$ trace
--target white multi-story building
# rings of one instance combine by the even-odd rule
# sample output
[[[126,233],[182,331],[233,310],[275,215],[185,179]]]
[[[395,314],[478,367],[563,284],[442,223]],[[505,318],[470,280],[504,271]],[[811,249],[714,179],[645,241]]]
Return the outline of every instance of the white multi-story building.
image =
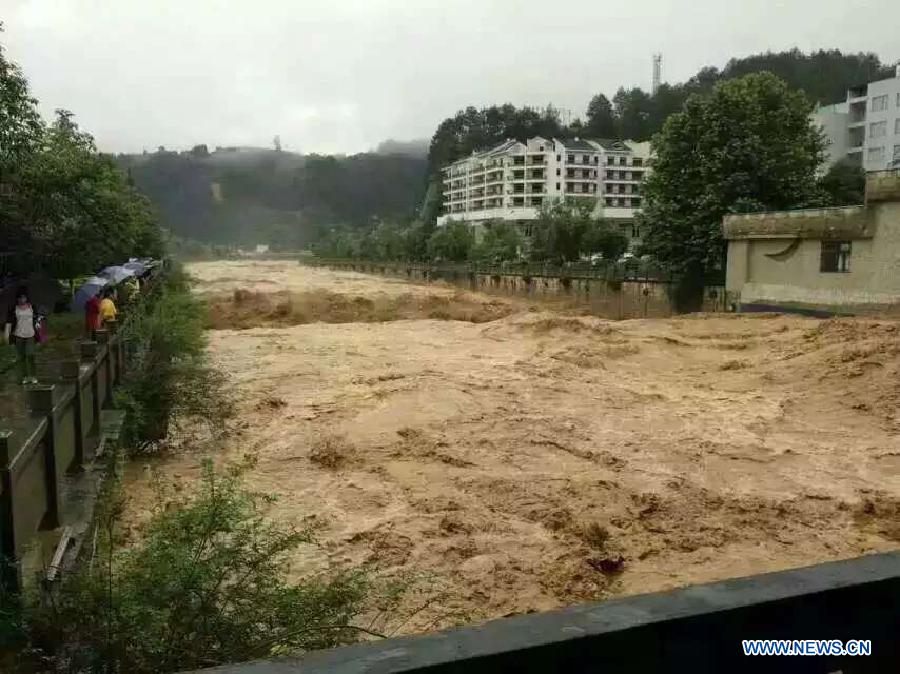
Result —
[[[619,221],[628,238],[640,238],[633,223],[635,213],[641,206],[641,184],[648,168],[650,153],[649,143],[614,140],[561,140],[536,137],[524,141],[508,140],[494,148],[459,160],[443,168],[443,213],[438,219],[439,226],[452,219],[478,224],[497,219],[516,221],[527,231],[529,223],[538,218],[541,207],[548,202],[565,198],[595,200],[595,217]]]
[[[848,91],[846,101],[832,105],[820,107],[814,115],[814,120],[822,129],[829,143],[825,168],[843,159],[862,167],[867,171],[885,170],[900,162],[900,64],[895,77],[852,88]]]

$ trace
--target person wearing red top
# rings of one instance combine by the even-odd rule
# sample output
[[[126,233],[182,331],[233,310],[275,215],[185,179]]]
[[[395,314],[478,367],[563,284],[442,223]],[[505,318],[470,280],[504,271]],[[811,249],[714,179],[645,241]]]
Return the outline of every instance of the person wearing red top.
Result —
[[[100,301],[97,295],[90,297],[84,306],[85,316],[85,330],[88,337],[94,340],[96,331],[100,328]]]

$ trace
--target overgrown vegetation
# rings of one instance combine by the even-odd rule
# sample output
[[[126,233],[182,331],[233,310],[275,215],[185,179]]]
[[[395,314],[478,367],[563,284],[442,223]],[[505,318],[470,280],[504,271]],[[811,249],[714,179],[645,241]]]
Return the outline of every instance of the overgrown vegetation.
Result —
[[[202,426],[204,431],[215,436],[223,431],[232,408],[225,390],[225,379],[221,372],[209,364],[205,349],[206,343],[205,327],[206,313],[203,303],[189,292],[185,273],[176,267],[163,277],[161,284],[142,306],[136,308],[124,332],[133,350],[133,360],[126,383],[117,393],[117,405],[126,411],[123,439],[126,446],[136,452],[152,451],[163,440],[172,439],[178,429]]]
[[[841,160],[832,165],[829,169],[818,181],[818,186],[821,193],[820,199],[824,206],[841,206],[863,204],[865,192],[865,172],[862,166],[849,163],[845,160]]]
[[[613,226],[603,221],[593,218],[594,201],[589,198],[575,201],[561,201],[550,204],[542,208],[539,218],[534,222],[534,232],[530,257],[535,261],[574,262],[593,254],[600,254],[607,261],[617,261],[627,249],[628,241],[624,234]]]
[[[313,248],[315,253],[322,257],[343,258],[360,258],[372,260],[426,260],[456,262],[474,261],[495,263],[526,260],[557,263],[575,262],[599,253],[607,261],[618,261],[627,249],[628,239],[616,226],[592,216],[595,202],[591,199],[553,201],[545,205],[532,225],[533,235],[526,241],[514,223],[501,220],[488,221],[482,224],[478,237],[470,223],[451,220],[430,232],[423,250],[421,244],[422,230],[415,228],[404,230],[383,222],[366,233],[356,234],[348,230],[336,230]]]
[[[33,671],[36,662],[42,671],[160,673],[193,669],[275,655],[331,647],[374,633],[378,617],[394,611],[405,584],[379,582],[362,568],[327,577],[311,576],[297,582],[288,582],[288,556],[299,546],[315,543],[313,529],[281,526],[266,516],[273,497],[248,491],[241,483],[241,473],[253,463],[247,460],[217,471],[206,461],[196,491],[188,494],[161,490],[150,519],[125,546],[122,517],[124,501],[119,485],[111,484],[98,514],[96,549],[78,570],[64,578],[52,596],[28,598],[20,631],[32,646],[19,658],[24,671]]]

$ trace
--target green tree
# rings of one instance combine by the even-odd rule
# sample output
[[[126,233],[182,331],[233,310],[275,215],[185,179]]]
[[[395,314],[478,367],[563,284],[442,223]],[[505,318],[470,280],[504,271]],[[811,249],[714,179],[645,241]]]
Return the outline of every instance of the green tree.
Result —
[[[31,96],[27,80],[18,65],[6,59],[4,48],[0,44],[0,185],[14,179],[17,167],[22,160],[36,150],[41,141],[43,126],[36,107],[38,101]],[[4,204],[2,191],[0,193],[0,207]],[[4,26],[0,21],[0,34]]]
[[[59,109],[55,122],[44,130],[41,147],[22,162],[18,187],[20,236],[13,245],[25,258],[34,257],[45,270],[62,277],[70,277],[94,271],[100,267],[124,260],[133,255],[162,255],[162,236],[148,201],[128,184],[126,175],[116,167],[112,159],[97,152],[92,137],[79,129],[70,112]]]
[[[612,104],[606,96],[602,94],[598,94],[593,97],[588,105],[586,113],[587,122],[585,126],[584,132],[587,137],[596,138],[618,138],[616,117],[614,116]]]
[[[522,238],[515,224],[504,220],[494,220],[486,223],[482,239],[473,249],[472,258],[483,261],[496,262],[518,259],[522,246]]]
[[[410,260],[425,260],[428,256],[428,242],[433,233],[435,228],[433,224],[426,220],[415,220],[404,233],[404,258]]]
[[[618,261],[628,249],[629,242],[628,238],[620,229],[601,220],[595,221],[585,233],[583,238],[582,253],[599,253],[605,261]]]
[[[815,172],[823,157],[823,139],[810,122],[811,105],[800,91],[791,90],[784,81],[766,72],[718,83],[711,94],[690,96],[682,112],[670,116],[653,141],[654,152],[653,171],[645,181],[643,221],[646,230],[645,249],[682,278],[682,308],[696,307],[705,273],[723,268],[725,248],[721,230],[722,217],[728,213],[786,209],[808,205],[816,200]]]
[[[824,204],[830,206],[840,206],[860,204],[864,202],[865,188],[865,172],[860,165],[843,160],[833,164],[825,174],[819,179],[818,184]]]
[[[653,102],[650,95],[639,88],[626,89],[620,88],[613,99],[616,116],[619,122],[618,127],[620,137],[640,141],[648,140],[654,131],[653,124]]]
[[[470,226],[463,222],[455,221],[450,221],[441,226],[436,228],[428,242],[428,254],[432,259],[445,261],[460,262],[467,260],[474,244],[474,237]]]
[[[404,257],[405,249],[405,239],[404,234],[396,224],[387,222],[380,222],[376,227],[372,233],[372,238],[373,246],[370,255],[376,259],[387,260],[396,260]]]
[[[592,215],[595,205],[594,199],[570,199],[550,202],[542,206],[538,219],[534,222],[531,252],[531,259],[538,261],[570,262],[579,260],[583,254],[589,253],[589,234],[597,224]]]

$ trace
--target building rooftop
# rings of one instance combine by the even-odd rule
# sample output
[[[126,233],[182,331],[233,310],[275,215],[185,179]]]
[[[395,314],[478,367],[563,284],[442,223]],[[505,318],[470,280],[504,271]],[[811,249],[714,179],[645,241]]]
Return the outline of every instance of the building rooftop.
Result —
[[[596,144],[597,143],[606,150],[611,151],[630,151],[630,148],[624,140],[614,139],[595,139]]]
[[[862,239],[871,238],[873,234],[863,205],[856,206],[821,208],[728,215],[723,219],[723,233],[727,240],[762,238]]]
[[[579,138],[573,138],[575,139],[559,141],[567,150],[574,150],[596,152],[597,150],[596,146],[590,142]]]

